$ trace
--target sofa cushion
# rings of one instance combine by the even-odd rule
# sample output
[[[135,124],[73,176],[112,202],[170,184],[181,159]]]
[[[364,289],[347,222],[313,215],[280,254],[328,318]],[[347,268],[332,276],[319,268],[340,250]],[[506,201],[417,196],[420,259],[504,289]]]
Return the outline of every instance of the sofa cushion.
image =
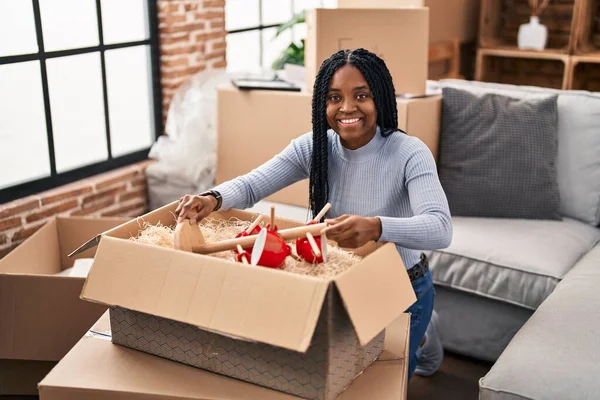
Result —
[[[429,88],[432,92],[441,91],[441,87],[451,87],[466,88],[475,93],[486,93],[490,92],[523,98],[545,94],[558,94],[558,143],[556,167],[560,198],[560,209],[562,214],[596,226],[600,225],[600,93],[594,93],[583,91],[566,91],[543,88],[458,80],[443,80],[439,82],[428,82]]]
[[[453,238],[451,246],[444,250],[428,252],[433,277],[436,284],[521,306],[530,309],[536,309],[555,288],[558,283],[578,260],[596,244],[600,241],[600,230],[579,221],[566,218],[562,221],[505,219],[462,217],[453,217]]]
[[[597,399],[600,393],[600,362],[600,340],[598,340],[598,328],[600,324],[600,297],[597,290],[600,285],[600,244],[581,259],[517,334],[489,372],[480,381],[480,400]]]
[[[458,88],[443,88],[442,127],[440,137],[439,176],[447,196],[452,215],[462,216],[541,219],[561,219],[559,212],[559,194],[556,175],[557,127],[557,95],[545,95],[538,98],[521,99],[490,93],[477,94]]]

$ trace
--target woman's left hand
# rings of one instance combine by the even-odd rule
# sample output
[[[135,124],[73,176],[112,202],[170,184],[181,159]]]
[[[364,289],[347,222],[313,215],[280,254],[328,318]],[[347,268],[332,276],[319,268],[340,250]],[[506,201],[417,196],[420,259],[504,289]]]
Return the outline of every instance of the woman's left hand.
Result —
[[[326,219],[325,221],[329,226],[325,228],[325,232],[328,238],[337,242],[340,247],[353,248],[357,248],[362,246],[370,241],[377,241],[381,235],[381,222],[379,218],[375,217],[363,217],[352,215],[343,215],[334,219]]]

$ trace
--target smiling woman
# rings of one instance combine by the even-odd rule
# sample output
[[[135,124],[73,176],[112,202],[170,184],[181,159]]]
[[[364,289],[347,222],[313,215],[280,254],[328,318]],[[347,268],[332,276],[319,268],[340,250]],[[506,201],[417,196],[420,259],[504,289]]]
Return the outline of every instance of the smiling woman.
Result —
[[[279,154],[251,172],[219,185],[212,190],[199,195],[186,195],[180,200],[178,217],[201,220],[216,209],[249,208],[262,199],[298,181],[309,178],[309,198],[313,217],[329,202],[331,206],[326,218],[328,237],[342,247],[357,248],[371,241],[394,242],[413,285],[417,301],[409,310],[411,317],[409,376],[416,372],[427,376],[439,368],[443,357],[442,345],[436,334],[435,323],[428,325],[433,313],[433,282],[423,250],[448,247],[452,236],[452,225],[447,200],[437,175],[436,163],[428,147],[418,138],[407,135],[397,128],[397,108],[394,86],[389,70],[381,58],[365,49],[339,51],[323,62],[315,81],[312,102],[312,131],[297,138]],[[417,350],[423,341],[423,346],[417,364]]]

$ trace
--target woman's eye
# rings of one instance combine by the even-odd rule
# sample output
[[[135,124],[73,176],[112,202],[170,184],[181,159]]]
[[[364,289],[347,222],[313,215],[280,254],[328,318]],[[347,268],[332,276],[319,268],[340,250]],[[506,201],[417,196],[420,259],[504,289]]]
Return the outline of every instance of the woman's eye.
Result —
[[[357,95],[357,98],[361,100],[368,98],[368,95],[365,93],[361,93]]]
[[[336,95],[331,95],[330,97],[329,95],[329,100],[333,102],[336,102],[340,100],[340,96]]]

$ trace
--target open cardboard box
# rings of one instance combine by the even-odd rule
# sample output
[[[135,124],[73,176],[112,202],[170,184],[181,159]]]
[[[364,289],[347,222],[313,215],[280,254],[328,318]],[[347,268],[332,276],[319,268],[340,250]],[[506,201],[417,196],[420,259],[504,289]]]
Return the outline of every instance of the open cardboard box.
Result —
[[[310,399],[334,399],[380,355],[383,348],[385,328],[401,316],[416,299],[408,275],[394,244],[368,245],[356,251],[363,259],[345,272],[329,280],[244,264],[219,258],[134,242],[128,238],[137,236],[142,222],[173,226],[177,201],[103,234],[89,242],[99,244],[94,263],[82,292],[83,299],[109,306],[114,343]],[[252,220],[253,214],[244,211],[230,210],[211,214],[212,218]],[[281,230],[304,224],[279,218],[276,224]]]
[[[306,88],[312,91],[317,74],[322,63],[330,56],[339,50],[364,48],[376,54],[385,61],[393,80],[396,95],[424,95],[426,91],[426,83],[428,71],[429,26],[429,8],[405,8],[374,9],[368,8],[344,8],[332,9],[318,8],[306,11],[307,34],[305,55],[306,77]]]
[[[297,397],[174,362],[110,343],[111,329],[107,312],[42,381],[39,386],[40,400],[109,400],[117,399],[154,400],[158,398],[168,400],[293,400]],[[351,384],[339,398],[345,400],[399,400],[406,399],[410,318],[408,314],[403,314],[386,329],[385,349],[379,359]]]
[[[311,119],[311,104],[312,94],[305,92],[284,92],[257,90],[242,91],[230,86],[218,88],[217,97],[217,157],[216,180],[218,184],[248,173],[273,157],[281,151],[294,139],[312,130]],[[420,139],[427,145],[436,158],[438,153],[441,112],[441,95],[434,95],[421,98],[397,98],[398,118],[399,128]],[[308,208],[308,179],[294,184],[270,196],[266,200],[274,202]],[[240,158],[240,150],[244,156]]]
[[[68,254],[79,246],[88,238],[125,222],[124,218],[108,218],[94,219],[82,217],[55,217],[0,261],[0,395],[37,395],[37,383],[72,347],[106,309],[107,307],[79,300],[85,277],[58,276],[60,272],[73,266],[75,259],[68,258]],[[75,258],[93,258],[95,250],[91,249],[79,255]]]

